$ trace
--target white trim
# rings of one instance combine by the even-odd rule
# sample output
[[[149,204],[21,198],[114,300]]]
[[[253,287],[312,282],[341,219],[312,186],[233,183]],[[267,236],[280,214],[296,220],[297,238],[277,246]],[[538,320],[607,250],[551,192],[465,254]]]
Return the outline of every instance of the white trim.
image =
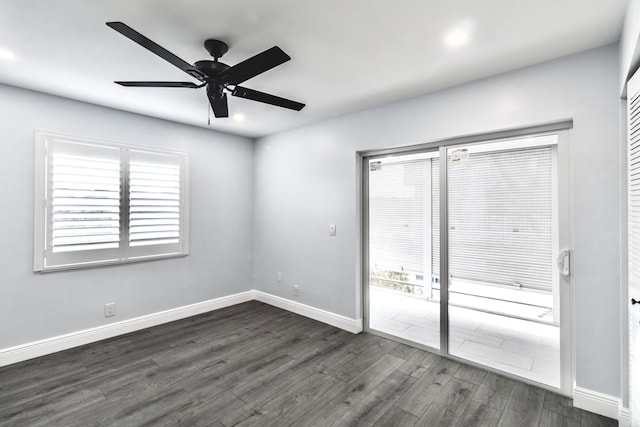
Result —
[[[619,427],[630,427],[632,426],[631,421],[631,414],[629,408],[626,408],[621,406],[619,409],[618,422]]]
[[[363,324],[362,319],[356,319],[350,318],[303,304],[284,298],[259,291],[253,291],[256,300],[318,321],[325,323],[355,334],[359,333],[363,331]]]
[[[353,319],[265,293],[260,291],[252,290],[226,296],[139,317],[53,337],[8,348],[0,349],[0,367],[16,363],[121,335],[170,322],[209,312],[226,307],[250,301],[255,300],[322,322],[353,333],[358,333],[363,331],[362,319]]]
[[[575,385],[573,396],[573,406],[584,410],[605,416],[614,419],[619,419],[623,412],[620,408],[622,407],[621,402],[619,398],[576,386]]]
[[[241,293],[205,301],[114,323],[41,340],[0,350],[0,366],[4,366],[38,357],[128,333],[182,319],[226,307],[253,300],[254,291],[247,291]]]

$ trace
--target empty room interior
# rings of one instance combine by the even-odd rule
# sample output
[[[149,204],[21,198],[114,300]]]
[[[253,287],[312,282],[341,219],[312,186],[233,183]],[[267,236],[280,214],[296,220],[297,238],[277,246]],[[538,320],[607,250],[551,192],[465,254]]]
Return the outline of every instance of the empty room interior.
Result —
[[[231,425],[640,426],[640,183],[640,0],[438,2],[410,0],[296,2],[292,0],[84,2],[77,0],[4,0],[0,6],[0,237],[0,426],[79,425]]]

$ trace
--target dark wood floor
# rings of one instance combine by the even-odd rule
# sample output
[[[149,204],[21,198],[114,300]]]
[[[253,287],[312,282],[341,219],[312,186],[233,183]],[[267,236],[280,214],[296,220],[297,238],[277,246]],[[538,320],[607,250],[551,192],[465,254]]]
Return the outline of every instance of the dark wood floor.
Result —
[[[257,302],[250,302],[0,369],[0,426],[139,426],[143,425],[228,426],[354,426],[611,426],[618,422],[571,407],[570,400],[555,394],[392,341],[368,334],[354,335],[312,320]]]

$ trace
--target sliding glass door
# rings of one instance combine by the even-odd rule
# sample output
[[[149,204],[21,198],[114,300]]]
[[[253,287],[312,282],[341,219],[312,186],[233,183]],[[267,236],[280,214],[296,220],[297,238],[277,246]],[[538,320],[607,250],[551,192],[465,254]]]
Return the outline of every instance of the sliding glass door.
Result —
[[[560,276],[555,260],[560,251],[568,242],[562,241],[559,228],[558,171],[558,135],[547,135],[531,138],[450,147],[446,149],[447,162],[446,179],[447,230],[448,348],[449,354],[558,388],[561,384],[560,339],[561,335]]]
[[[570,357],[570,290],[568,256],[563,250],[569,247],[566,165],[566,146],[562,143],[563,133],[556,132],[470,144],[447,144],[418,153],[375,156],[365,159],[366,287],[365,316],[368,330],[449,356],[521,377],[566,392],[571,382]],[[567,269],[558,268],[557,261]]]

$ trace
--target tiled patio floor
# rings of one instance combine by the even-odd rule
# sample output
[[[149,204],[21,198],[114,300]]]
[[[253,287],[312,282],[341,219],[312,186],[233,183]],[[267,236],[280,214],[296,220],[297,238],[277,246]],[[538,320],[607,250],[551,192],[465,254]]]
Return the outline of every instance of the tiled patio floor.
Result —
[[[554,387],[560,387],[560,370],[559,327],[502,316],[459,307],[449,307],[450,329],[450,354]],[[440,348],[439,315],[439,303],[405,295],[371,286],[370,291],[370,328],[427,346],[436,348]]]

